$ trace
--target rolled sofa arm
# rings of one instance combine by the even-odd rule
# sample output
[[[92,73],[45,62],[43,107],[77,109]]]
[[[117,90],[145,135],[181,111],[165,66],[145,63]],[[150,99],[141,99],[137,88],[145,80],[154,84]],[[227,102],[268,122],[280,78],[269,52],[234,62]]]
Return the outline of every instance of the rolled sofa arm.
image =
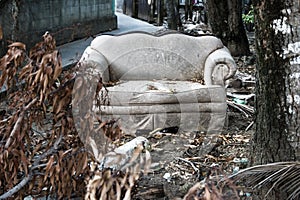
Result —
[[[220,49],[218,49],[210,54],[207,58],[205,62],[204,71],[204,80],[206,85],[222,85],[223,87],[225,80],[226,80],[232,77],[235,73],[237,69],[237,68],[236,64],[229,51],[225,46],[224,48]]]
[[[100,75],[102,78],[103,83],[105,83],[109,81],[110,79],[109,74],[108,63],[106,59],[101,53],[89,46],[90,47],[87,47],[78,63],[95,75]]]

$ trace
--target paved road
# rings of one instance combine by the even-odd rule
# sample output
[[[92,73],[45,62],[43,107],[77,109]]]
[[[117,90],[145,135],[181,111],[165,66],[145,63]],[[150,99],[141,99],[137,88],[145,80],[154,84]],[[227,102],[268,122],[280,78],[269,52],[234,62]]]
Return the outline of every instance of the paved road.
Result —
[[[132,18],[119,12],[116,12],[117,17],[118,21],[118,28],[115,30],[102,33],[100,34],[106,34],[115,35],[122,34],[133,31],[145,31],[151,33],[163,28],[164,27],[158,27],[148,23],[147,22]],[[62,55],[62,63],[64,67],[68,66],[78,61],[80,58],[83,52],[93,39],[92,37],[88,38],[79,40],[59,46],[58,49],[60,51]]]

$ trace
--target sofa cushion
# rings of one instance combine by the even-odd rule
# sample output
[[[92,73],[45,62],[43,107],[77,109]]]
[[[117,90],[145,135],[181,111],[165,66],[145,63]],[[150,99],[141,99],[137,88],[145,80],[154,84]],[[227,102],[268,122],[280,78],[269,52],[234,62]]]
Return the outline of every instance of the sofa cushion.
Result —
[[[176,104],[199,103],[225,103],[225,94],[224,87],[216,85],[210,86],[203,85],[197,82],[187,81],[180,81],[158,80],[142,80],[140,81],[122,81],[116,85],[112,87],[108,87],[102,90],[102,96],[106,97],[106,92],[109,99],[109,106],[121,106],[132,105],[141,106],[151,104]]]
[[[224,123],[219,123],[225,120],[227,106],[225,99],[225,91],[223,86],[206,86],[196,82],[188,81],[178,81],[154,80],[152,81],[123,81],[112,87],[108,87],[101,91],[101,97],[108,98],[108,105],[102,105],[100,109],[94,108],[95,111],[102,116],[102,119],[110,119],[112,118],[119,119],[123,130],[131,133],[138,129],[153,129],[158,127],[179,126],[181,130],[189,131],[196,130],[209,130],[220,131]]]

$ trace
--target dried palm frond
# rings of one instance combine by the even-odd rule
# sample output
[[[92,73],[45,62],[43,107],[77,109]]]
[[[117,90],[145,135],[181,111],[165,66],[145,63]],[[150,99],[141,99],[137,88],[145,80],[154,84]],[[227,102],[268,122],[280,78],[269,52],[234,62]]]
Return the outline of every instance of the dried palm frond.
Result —
[[[253,189],[257,189],[266,186],[270,185],[271,186],[268,191],[266,195],[267,195],[275,188],[281,191],[283,191],[289,194],[288,199],[294,199],[300,196],[300,162],[276,162],[278,163],[273,163],[262,165],[255,166],[244,169],[233,175],[229,177],[236,181],[242,180],[245,185]]]

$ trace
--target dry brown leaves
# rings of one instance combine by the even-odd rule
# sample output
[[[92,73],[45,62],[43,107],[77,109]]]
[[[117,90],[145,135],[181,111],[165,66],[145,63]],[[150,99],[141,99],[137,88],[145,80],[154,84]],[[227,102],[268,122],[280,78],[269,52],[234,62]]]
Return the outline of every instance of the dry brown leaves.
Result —
[[[22,65],[25,59],[25,52],[26,48],[24,44],[19,42],[16,42],[9,45],[8,48],[7,54],[0,59],[0,68],[1,74],[0,83],[0,87],[1,87],[6,83],[9,88],[13,85],[15,81],[15,77],[19,67]]]
[[[0,63],[1,76],[0,77],[0,86],[6,86],[7,98],[1,101],[7,106],[2,107],[5,111],[0,122],[0,199],[5,198],[22,198],[27,195],[38,196],[43,196],[51,194],[55,194],[57,198],[70,197],[74,195],[84,196],[86,188],[85,179],[89,171],[88,163],[92,157],[84,148],[77,134],[69,107],[71,102],[73,82],[74,77],[67,73],[62,73],[62,67],[60,54],[55,48],[55,40],[48,32],[43,36],[43,40],[30,50],[29,56],[26,55],[24,44],[19,42],[12,43],[8,48],[6,55],[1,58]]]
[[[80,78],[80,73],[74,73],[74,69],[67,71],[62,70],[61,56],[56,49],[55,39],[48,32],[43,35],[43,39],[30,50],[29,57],[26,53],[25,44],[18,42],[12,43],[8,48],[6,55],[0,59],[0,87],[5,86],[6,98],[1,100],[2,105],[0,127],[0,199],[22,199],[29,194],[34,197],[43,197],[51,195],[56,199],[70,198],[75,196],[90,199],[130,199],[131,192],[139,175],[140,162],[123,173],[119,172],[101,171],[96,168],[92,168],[92,163],[97,163],[94,157],[83,145],[76,126],[77,122],[87,121],[81,129],[87,129],[96,134],[100,132],[105,134],[112,141],[120,139],[121,131],[114,121],[104,122],[92,115],[91,110],[85,110],[85,106],[90,106],[93,100],[97,101],[97,96],[92,92],[92,97],[86,94],[93,89],[87,90],[80,81],[86,81],[87,85],[96,81],[94,91],[99,91],[103,85],[100,77],[89,78],[91,77]],[[83,111],[87,111],[78,115],[79,119],[75,120],[71,107],[79,103]],[[98,120],[99,124],[95,129],[94,122]],[[78,92],[72,97],[75,88]]]
[[[118,172],[114,173],[110,170],[100,171],[96,171],[93,177],[89,181],[87,187],[87,192],[85,198],[87,200],[121,200],[119,199],[127,200],[131,200],[131,193],[140,175],[139,174],[140,168],[139,164],[138,164],[131,168],[130,168],[125,172]]]
[[[4,39],[3,38],[3,32],[1,24],[0,26],[0,40]]]

